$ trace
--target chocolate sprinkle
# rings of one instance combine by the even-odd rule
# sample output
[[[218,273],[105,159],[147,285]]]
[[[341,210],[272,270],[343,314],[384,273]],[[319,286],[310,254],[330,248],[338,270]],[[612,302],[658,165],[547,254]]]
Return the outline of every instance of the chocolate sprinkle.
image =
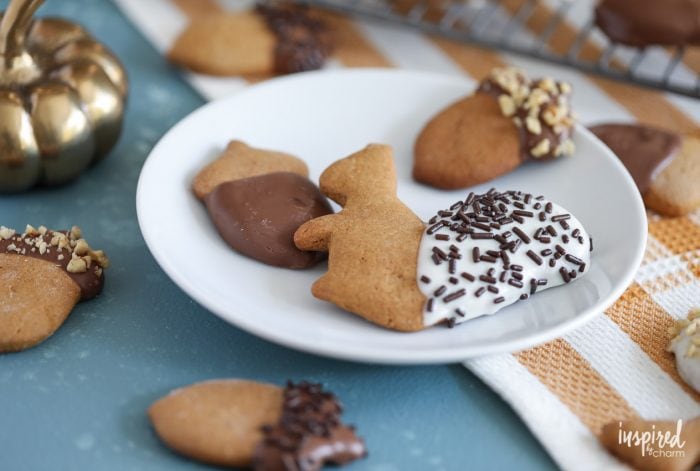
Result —
[[[539,256],[531,250],[529,250],[525,253],[538,265],[542,265],[543,262],[541,257]]]
[[[477,195],[470,193],[465,200],[456,202],[430,219],[430,225],[426,230],[427,235],[440,232],[432,237],[437,241],[447,242],[431,247],[433,259],[437,265],[447,261],[445,284],[438,287],[436,282],[430,288],[438,302],[449,303],[465,296],[478,298],[489,292],[488,298],[497,304],[504,301],[514,289],[528,291],[517,295],[521,299],[526,299],[547,283],[547,278],[529,278],[530,287],[525,282],[523,265],[511,264],[511,259],[522,246],[528,259],[538,266],[547,265],[557,271],[557,260],[562,259],[560,274],[569,281],[582,271],[581,259],[570,254],[563,247],[571,238],[580,238],[583,231],[577,228],[569,234],[555,228],[557,222],[563,227],[572,216],[567,213],[551,216],[555,206],[551,203],[540,202],[542,197],[514,191],[501,193],[491,189],[487,194]],[[486,263],[485,267],[476,265],[473,272],[459,271],[460,262],[471,247],[470,261],[461,263],[473,264]],[[466,312],[456,307],[445,311],[453,324],[467,317]],[[466,282],[478,284],[473,292],[460,287]],[[541,220],[542,224],[531,221],[526,224],[526,219],[536,216]],[[452,239],[458,242],[467,241],[463,246],[448,242]],[[504,295],[494,299],[489,296],[500,293]],[[546,246],[532,246],[533,241]],[[451,293],[446,286],[454,287]],[[470,245],[469,238],[476,242]]]
[[[296,383],[288,382],[284,390],[281,415],[276,424],[262,426],[262,438],[253,453],[252,468],[258,470],[281,470],[318,471],[326,464],[342,465],[363,457],[367,454],[363,441],[356,435],[354,427],[345,425],[341,422],[342,406],[332,393],[324,391],[321,385],[304,382]]]

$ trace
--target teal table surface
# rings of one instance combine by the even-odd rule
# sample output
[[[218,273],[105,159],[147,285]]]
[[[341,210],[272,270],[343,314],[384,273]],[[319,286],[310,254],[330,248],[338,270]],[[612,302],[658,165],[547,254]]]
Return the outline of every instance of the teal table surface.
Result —
[[[79,224],[92,246],[105,249],[112,261],[104,293],[95,300],[78,305],[62,328],[49,340],[23,353],[0,355],[0,471],[69,470],[191,470],[212,468],[178,457],[159,443],[144,413],[150,404],[173,388],[212,378],[246,378],[282,384],[286,379],[319,381],[338,394],[345,404],[347,421],[356,424],[369,447],[369,457],[346,468],[355,471],[498,469],[539,470],[554,468],[553,462],[508,405],[461,365],[408,367],[373,366],[320,358],[274,345],[230,326],[193,302],[168,279],[151,256],[140,234],[135,212],[135,192],[140,169],[151,148],[170,127],[204,102],[125,19],[114,4],[104,0],[53,0],[40,10],[40,15],[59,14],[79,21],[123,59],[132,83],[123,136],[108,158],[71,185],[0,198],[0,224],[21,229],[28,223],[57,229]]]

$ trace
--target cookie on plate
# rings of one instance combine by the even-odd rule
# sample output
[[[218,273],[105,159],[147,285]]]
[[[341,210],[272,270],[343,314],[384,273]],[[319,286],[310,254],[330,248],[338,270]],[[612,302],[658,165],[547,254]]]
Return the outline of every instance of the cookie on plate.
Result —
[[[558,82],[550,78],[531,80],[518,68],[500,68],[494,70],[479,86],[474,94],[451,105],[430,120],[421,132],[415,144],[413,174],[417,181],[442,189],[452,189],[463,188],[488,181],[513,170],[526,161],[545,161],[572,154],[575,148],[571,138],[574,123],[569,102],[572,87],[564,82]]]
[[[325,253],[299,250],[293,240],[294,233],[300,225],[307,221],[333,212],[331,206],[315,184],[307,178],[308,172],[306,164],[295,156],[280,152],[253,148],[240,141],[232,141],[222,155],[202,169],[195,177],[192,186],[194,194],[202,200],[216,229],[229,246],[243,255],[273,266],[297,269],[308,268],[325,259]]]
[[[328,271],[312,285],[313,296],[333,303],[374,323],[400,331],[415,331],[440,323],[451,326],[482,315],[491,314],[538,291],[571,282],[584,275],[589,270],[592,242],[582,225],[570,212],[541,196],[517,191],[499,192],[492,190],[484,194],[469,193],[465,198],[440,211],[425,224],[396,197],[396,174],[389,146],[371,145],[363,150],[333,164],[321,174],[320,190],[344,208],[340,213],[311,220],[299,228],[293,239],[301,250],[328,250]]]
[[[0,315],[0,352],[20,351],[38,344],[53,334],[62,324],[78,302],[93,298],[102,291],[104,280],[104,270],[110,263],[103,252],[93,250],[82,237],[80,229],[75,227],[68,231],[51,231],[42,226],[37,229],[29,225],[22,234],[0,225]]]
[[[589,127],[591,131],[615,153],[631,174],[648,208],[668,216],[683,216],[700,206],[700,187],[697,183],[700,179],[700,139],[689,135],[681,136],[675,133],[645,125],[621,123],[606,123]]]
[[[283,388],[268,384],[241,380],[216,380],[196,384],[173,391],[153,404],[147,412],[157,434],[166,445],[183,455],[211,464],[234,467],[251,467],[255,470],[320,470],[324,464],[345,464],[367,455],[364,443],[355,433],[354,428],[341,423],[342,406],[333,394],[325,391],[320,385],[305,382],[288,384]]]
[[[284,74],[321,68],[333,48],[329,32],[324,23],[306,7],[279,3],[259,5],[254,9],[239,12],[206,14],[195,17],[185,30],[177,39],[168,54],[168,58],[173,62],[194,71],[211,75],[233,76],[238,75],[265,75],[275,73]]]

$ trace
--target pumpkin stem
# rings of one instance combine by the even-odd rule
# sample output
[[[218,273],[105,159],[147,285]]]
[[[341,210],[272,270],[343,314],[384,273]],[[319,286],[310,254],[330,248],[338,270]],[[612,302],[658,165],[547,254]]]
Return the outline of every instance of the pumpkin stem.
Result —
[[[12,59],[20,55],[24,52],[24,42],[32,17],[36,10],[40,7],[44,0],[11,0],[0,22],[0,55],[6,66]]]

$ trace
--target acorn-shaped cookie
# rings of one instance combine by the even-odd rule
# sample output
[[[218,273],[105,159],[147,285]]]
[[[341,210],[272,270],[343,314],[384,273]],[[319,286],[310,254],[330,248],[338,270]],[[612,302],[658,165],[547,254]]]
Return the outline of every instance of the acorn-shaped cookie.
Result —
[[[333,303],[374,323],[399,331],[415,331],[441,323],[451,326],[484,315],[493,314],[506,306],[525,299],[539,291],[576,281],[588,272],[593,241],[573,214],[543,196],[519,191],[499,192],[493,189],[483,194],[468,193],[465,198],[439,211],[425,224],[396,197],[396,175],[390,146],[370,145],[363,150],[334,163],[320,177],[320,190],[344,208],[341,212],[312,219],[297,230],[294,239],[299,249],[328,251],[328,271],[312,285],[313,296]]]
[[[22,234],[0,225],[0,352],[17,351],[32,347],[52,335],[61,325],[78,302],[93,298],[101,292],[104,281],[104,270],[110,262],[102,251],[93,250],[82,237],[80,229],[74,226],[70,231],[51,231],[42,226],[36,229],[29,225]]]
[[[614,152],[625,166],[634,180],[648,208],[668,216],[683,216],[700,206],[700,139],[690,135],[680,135],[673,132],[645,125],[625,123],[603,123],[590,127],[590,130]]]
[[[549,79],[531,80],[520,70],[513,68],[495,69],[487,79],[482,82],[474,94],[451,105],[429,121],[415,142],[413,176],[418,181],[442,189],[452,189],[463,188],[488,181],[513,170],[527,161],[545,161],[572,154],[575,148],[571,137],[574,123],[569,104],[570,84]]]
[[[299,250],[294,244],[293,235],[300,225],[310,220],[333,212],[331,207],[316,185],[307,178],[308,172],[306,164],[296,157],[286,153],[254,148],[240,141],[231,141],[221,156],[206,166],[195,176],[192,186],[193,191],[205,204],[212,222],[223,239],[237,252],[272,266],[297,269],[308,268],[325,259],[325,253]]]
[[[170,448],[186,456],[212,464],[231,467],[251,467],[258,471],[281,470],[318,471],[326,464],[343,465],[366,455],[365,445],[352,428],[341,423],[342,406],[333,394],[325,391],[320,385],[305,382],[288,384],[283,388],[268,384],[241,380],[216,380],[196,384],[176,390],[153,404],[148,412],[157,434]]]

